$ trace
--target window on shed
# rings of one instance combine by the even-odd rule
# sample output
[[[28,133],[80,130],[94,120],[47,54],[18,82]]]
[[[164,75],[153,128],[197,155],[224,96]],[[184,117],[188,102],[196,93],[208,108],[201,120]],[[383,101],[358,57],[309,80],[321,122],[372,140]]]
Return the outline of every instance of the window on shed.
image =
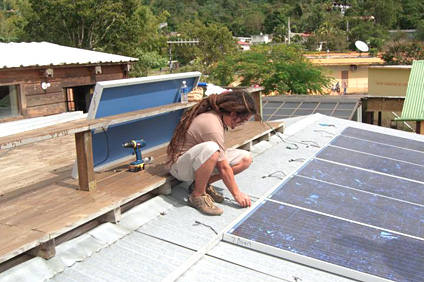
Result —
[[[92,95],[94,91],[94,90],[93,86],[89,85],[85,86],[78,86],[70,88],[66,88],[66,97],[67,109],[69,112],[76,111],[82,111],[86,114],[88,112],[91,101]]]
[[[4,86],[0,86],[0,118],[4,118],[11,117],[19,115],[18,90],[19,86],[19,85],[8,85]]]

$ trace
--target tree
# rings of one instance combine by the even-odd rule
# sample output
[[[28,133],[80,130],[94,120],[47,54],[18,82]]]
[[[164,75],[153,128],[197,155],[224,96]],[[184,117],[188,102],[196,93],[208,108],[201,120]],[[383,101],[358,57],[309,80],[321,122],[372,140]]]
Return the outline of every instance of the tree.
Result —
[[[256,46],[247,52],[240,52],[233,56],[226,56],[223,61],[219,62],[212,68],[210,78],[212,81],[220,85],[227,85],[240,77],[242,86],[248,86],[254,84],[258,84],[264,86],[266,92],[275,91],[282,93],[305,94],[316,92],[322,92],[323,88],[330,86],[331,79],[326,77],[320,68],[310,63],[304,56],[300,48],[294,45],[274,45],[268,46]]]
[[[199,43],[194,46],[176,46],[174,53],[180,62],[180,63],[185,64],[198,58],[205,67],[204,72],[211,64],[216,62],[228,55],[234,54],[236,51],[236,45],[231,33],[228,28],[220,24],[216,24],[204,25],[198,21],[194,22],[186,22],[181,28],[181,37],[184,39],[198,39]]]
[[[165,21],[169,14],[165,12],[157,16],[153,14],[149,7],[141,5],[139,0],[94,0],[90,1],[82,0],[29,0],[34,10],[27,14],[28,23],[25,28],[28,40],[34,41],[46,41],[68,46],[79,48],[115,53],[139,58],[139,62],[135,66],[132,75],[147,75],[150,69],[165,65],[166,58],[159,55],[165,45],[166,39],[159,29],[159,23]]]
[[[234,35],[243,36],[248,36],[258,34],[262,31],[264,19],[264,15],[261,11],[257,10],[244,10],[240,11],[240,15],[236,17],[233,21],[229,23],[228,28],[232,31]]]
[[[383,26],[388,29],[392,28],[395,26],[399,13],[402,9],[402,7],[399,2],[400,1],[394,0],[374,0],[372,1],[365,1],[360,5],[362,13],[362,15],[374,16],[377,23]]]
[[[417,28],[418,25],[420,21],[424,20],[424,2],[421,0],[401,0],[402,8],[403,8],[401,13],[399,16],[399,25],[400,29],[412,29]]]
[[[28,40],[47,41],[78,48],[114,52],[129,55],[136,53],[135,48],[141,48],[148,51],[158,50],[164,42],[159,33],[159,21],[164,20],[165,14],[155,17],[148,7],[142,6],[138,0],[93,0],[89,1],[83,0],[29,0],[34,10],[27,16],[28,22],[26,28]]]
[[[355,48],[354,41],[360,40],[366,42],[370,48],[375,48],[373,49],[381,50],[383,46],[388,39],[389,35],[388,31],[380,24],[376,24],[371,21],[366,21],[358,19],[350,20],[350,32],[349,36],[350,40],[350,46],[354,51],[356,47]]]
[[[48,0],[29,0],[34,10],[28,17],[28,23],[26,30],[30,38],[38,40],[43,40],[73,47],[88,49],[93,49],[97,47],[104,49],[108,49],[113,36],[120,37],[115,31],[122,31],[121,26],[125,26],[127,17],[129,16],[128,10],[125,9],[123,1],[101,0],[86,1],[82,0],[58,0],[54,1]],[[131,0],[132,4],[137,7],[137,1]],[[127,40],[133,40],[131,37]]]
[[[148,76],[151,69],[165,67],[167,63],[167,59],[156,52],[146,52],[139,49],[137,50],[141,52],[136,55],[139,59],[139,61],[135,64],[134,69],[131,73],[131,76],[135,77],[142,76]]]
[[[416,31],[416,39],[422,41],[424,41],[424,20],[422,20],[418,23]]]
[[[392,65],[411,65],[414,60],[424,60],[424,43],[420,42],[414,42],[404,40],[400,41],[389,42],[385,47],[385,50],[380,57],[385,60],[387,64]]]
[[[30,10],[30,6],[27,0],[0,0],[0,42],[5,42],[20,41],[24,34],[23,29],[26,23],[26,19],[22,16],[29,8]]]

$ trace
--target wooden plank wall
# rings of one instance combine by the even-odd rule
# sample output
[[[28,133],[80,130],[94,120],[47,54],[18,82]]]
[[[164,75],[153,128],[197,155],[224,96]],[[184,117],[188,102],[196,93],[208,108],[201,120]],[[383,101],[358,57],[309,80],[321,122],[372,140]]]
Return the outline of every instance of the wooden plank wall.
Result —
[[[95,66],[85,65],[87,66],[52,66],[48,67],[53,69],[54,73],[53,77],[46,78],[44,72],[47,67],[7,69],[0,69],[0,85],[20,85],[20,97],[19,97],[21,113],[24,118],[29,117],[35,117],[62,113],[67,111],[66,100],[66,94],[64,88],[74,87],[88,85],[94,86],[98,81],[103,81],[126,78],[127,74],[125,68],[127,64],[106,65],[102,65],[102,74],[95,74]],[[47,82],[52,85],[46,91],[41,88],[41,82]],[[0,120],[0,122],[7,121],[11,119]]]

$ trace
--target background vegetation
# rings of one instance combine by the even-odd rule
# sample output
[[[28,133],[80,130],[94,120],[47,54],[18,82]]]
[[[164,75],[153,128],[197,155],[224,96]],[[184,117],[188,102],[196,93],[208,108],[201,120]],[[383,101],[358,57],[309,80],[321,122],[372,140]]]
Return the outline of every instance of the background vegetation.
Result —
[[[234,78],[234,74],[240,75],[243,84],[264,84],[268,89],[301,93],[314,92],[328,83],[320,70],[300,59],[303,52],[314,52],[322,41],[324,50],[337,51],[355,50],[354,41],[359,40],[367,42],[373,54],[379,53],[389,64],[409,64],[414,59],[423,59],[424,21],[424,0],[349,0],[336,2],[350,7],[344,11],[335,7],[333,1],[321,0],[113,0],[0,0],[0,42],[46,41],[68,46],[114,53],[140,58],[133,75],[150,75],[152,69],[165,69],[168,59],[168,39],[199,39],[199,44],[194,46],[172,46],[172,58],[179,61],[181,71],[199,70],[215,82],[225,84]],[[260,33],[273,34],[273,46],[260,46],[247,53],[237,52],[234,36],[253,36]],[[277,45],[284,42],[289,29],[289,18],[291,32],[311,34],[305,42],[299,35],[291,39],[295,46],[291,47]],[[388,30],[416,29],[415,38],[411,39],[404,33],[392,33]]]

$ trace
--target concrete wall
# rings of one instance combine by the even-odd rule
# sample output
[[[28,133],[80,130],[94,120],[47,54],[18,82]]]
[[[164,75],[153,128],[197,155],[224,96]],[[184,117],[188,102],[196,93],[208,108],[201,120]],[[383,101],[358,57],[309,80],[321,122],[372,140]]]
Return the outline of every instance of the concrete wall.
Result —
[[[343,83],[346,82],[347,84],[347,93],[350,94],[368,93],[368,66],[358,66],[354,68],[348,65],[340,65],[338,66],[321,66],[327,71],[326,75],[334,79],[334,84],[339,82],[342,93],[343,91]],[[348,77],[347,81],[342,79],[342,72],[347,70]]]
[[[406,94],[407,86],[411,69],[410,67],[402,66],[397,67],[373,67],[369,68],[369,85],[368,94],[374,96],[405,96]]]

